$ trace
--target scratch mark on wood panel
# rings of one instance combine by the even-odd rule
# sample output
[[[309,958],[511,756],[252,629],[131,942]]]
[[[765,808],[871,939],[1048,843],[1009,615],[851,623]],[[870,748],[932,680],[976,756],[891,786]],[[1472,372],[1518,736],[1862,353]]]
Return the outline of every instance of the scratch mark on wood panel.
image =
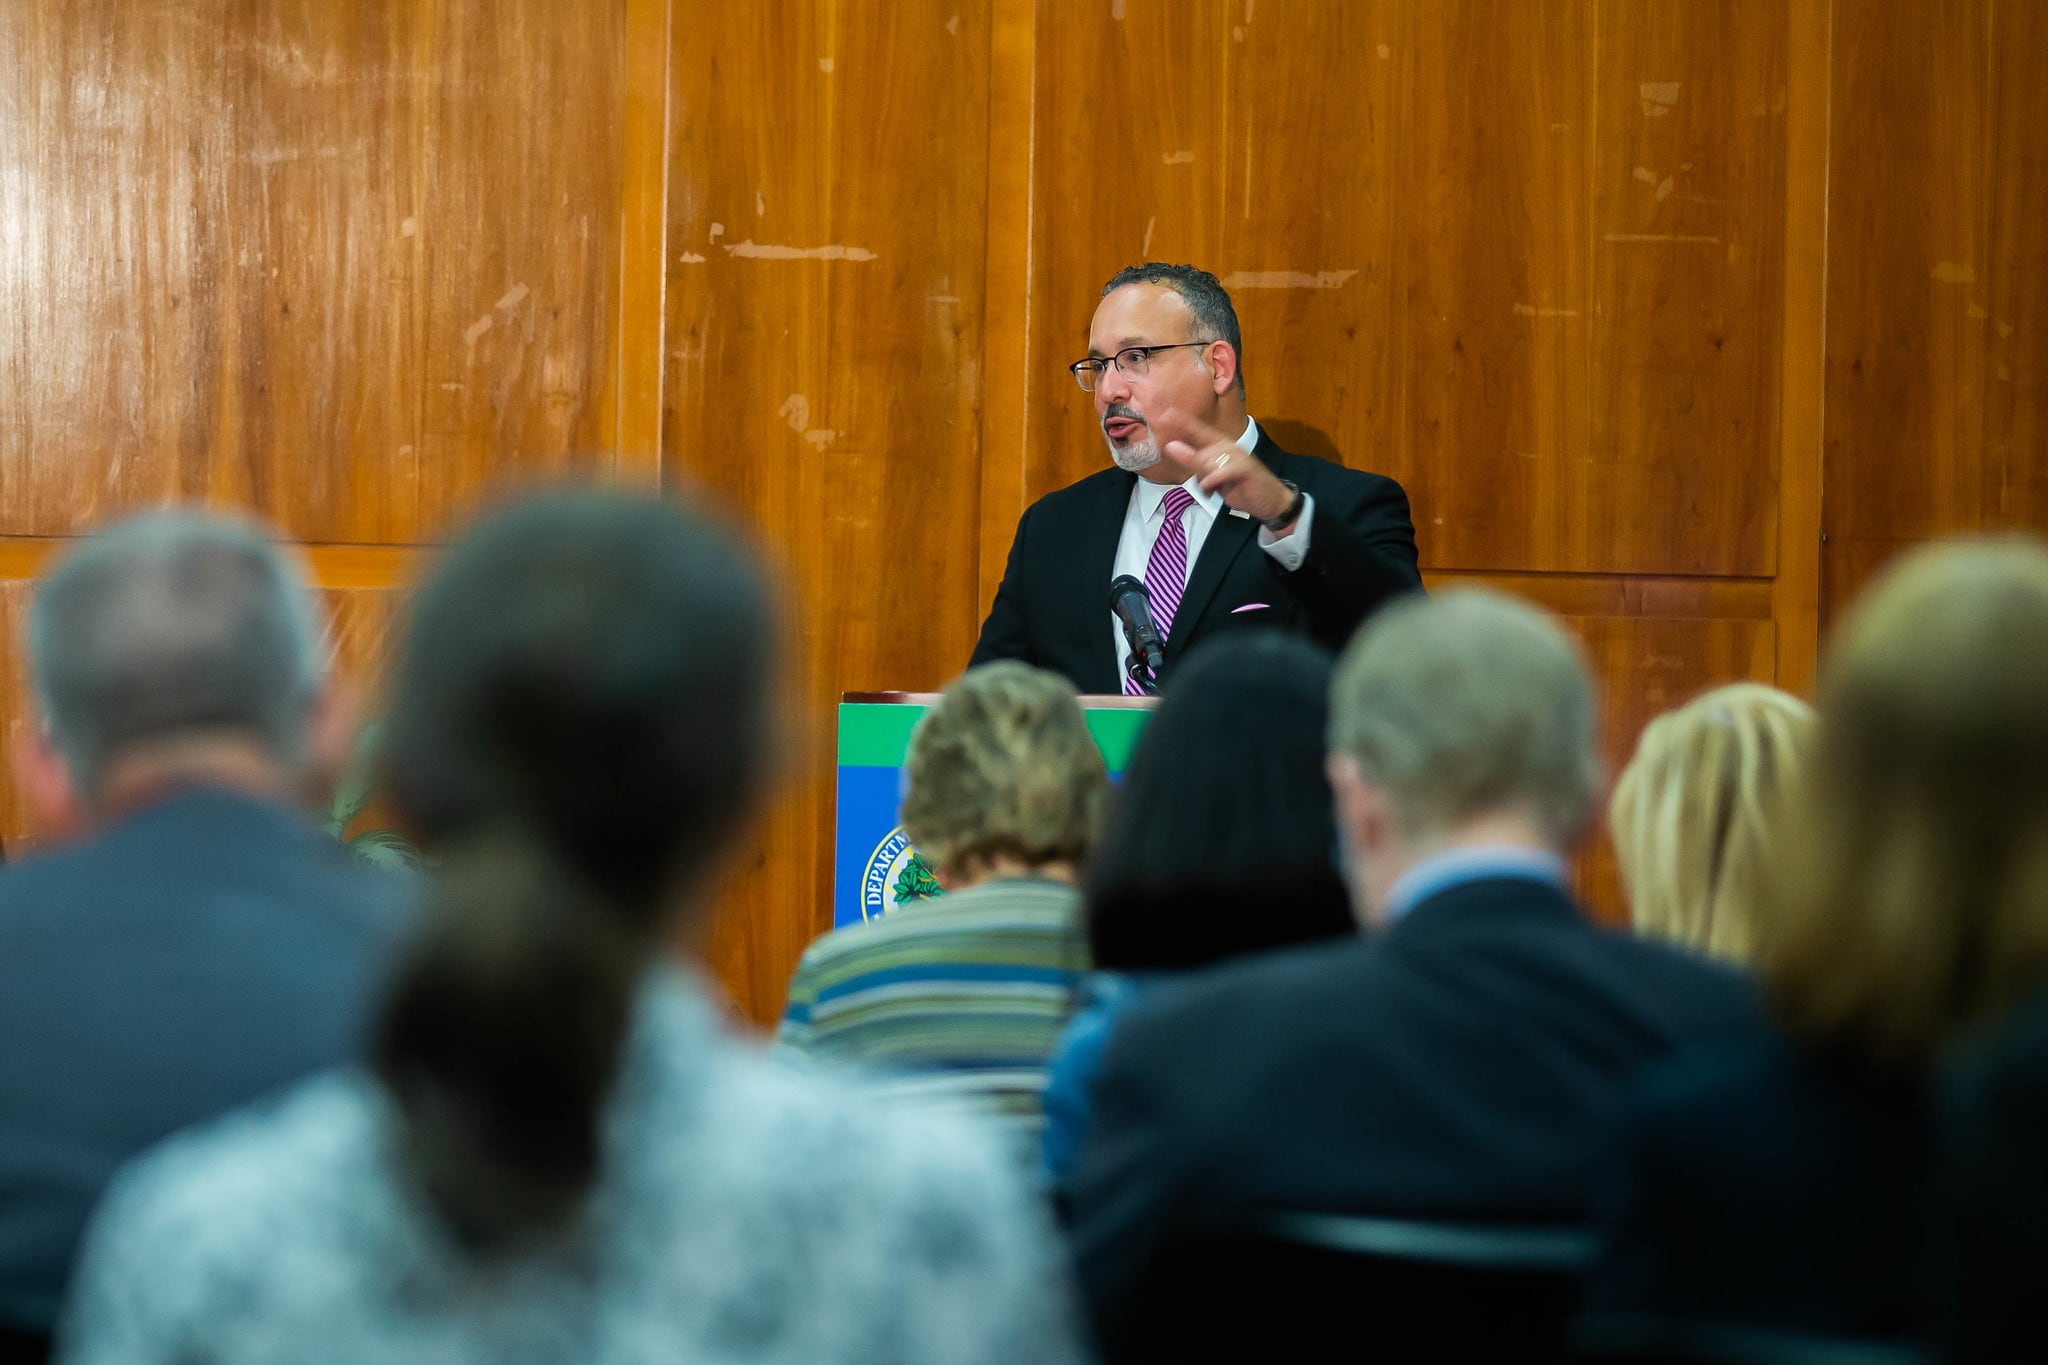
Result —
[[[1547,306],[1539,306],[1518,302],[1513,305],[1513,312],[1520,316],[1546,318],[1575,318],[1580,316],[1579,310]]]
[[[1195,153],[1189,149],[1166,154],[1163,157],[1163,164],[1171,165],[1191,163],[1195,161]]]
[[[418,228],[417,218],[407,217],[401,222],[399,235],[403,238],[408,238],[416,235]]]
[[[807,396],[800,393],[792,393],[776,411],[776,415],[786,420],[792,431],[801,434],[808,429],[810,408]]]
[[[821,72],[828,74],[832,73],[835,68],[835,59],[829,56],[818,58],[818,67]]]
[[[1973,303],[1966,306],[1966,318],[1982,323],[1988,319],[1988,313],[1981,305]]]
[[[2001,319],[1994,324],[2001,339],[2010,338],[2014,333],[2015,329],[2013,325]]]
[[[749,239],[723,248],[732,256],[741,258],[779,260],[830,260],[869,261],[879,259],[874,252],[860,247],[835,244],[806,248],[769,244],[757,244]]]
[[[765,197],[762,191],[757,190],[756,197],[756,207],[757,217],[761,216],[765,216]]]
[[[960,17],[956,14],[948,20],[945,28],[949,35],[957,37],[960,25]]]
[[[1681,82],[1641,82],[1639,86],[1642,111],[1647,118],[1667,115],[1679,99],[1682,86]]]
[[[1253,202],[1254,126],[1251,116],[1248,112],[1245,127],[1244,171],[1242,181],[1243,190],[1240,216],[1247,222],[1251,219]]]
[[[708,240],[714,242],[726,231],[725,224],[714,222],[709,225]]]
[[[463,332],[465,345],[472,351],[481,337],[492,328],[495,319],[487,312]]]
[[[1718,244],[1722,240],[1718,236],[1710,235],[1687,234],[1610,233],[1605,235],[1604,240],[1611,243],[1635,244],[1644,243],[1675,243]]]
[[[1112,20],[1121,21],[1126,18],[1126,7],[1125,0],[1111,0],[1110,11]]]
[[[701,254],[690,251],[684,251],[680,256],[681,263],[688,264],[697,264],[704,263],[707,258]]]
[[[516,283],[497,302],[495,307],[500,310],[509,310],[514,307],[528,296],[530,292],[529,288],[523,283]]]
[[[821,450],[832,441],[836,439],[839,433],[835,430],[827,429],[813,429],[803,433],[804,439],[816,448]]]
[[[1359,272],[1355,269],[1309,272],[1292,271],[1237,271],[1221,281],[1226,289],[1295,288],[1316,289],[1337,289]]]
[[[1377,55],[1380,60],[1388,60],[1391,56],[1391,48],[1389,44],[1383,43],[1377,44]]]
[[[1950,284],[1965,284],[1974,282],[1976,278],[1974,270],[1969,264],[1949,261],[1936,263],[1931,273],[1933,279],[1939,282]]]
[[[1144,260],[1151,260],[1151,245],[1157,221],[1156,215],[1148,218],[1139,256]]]

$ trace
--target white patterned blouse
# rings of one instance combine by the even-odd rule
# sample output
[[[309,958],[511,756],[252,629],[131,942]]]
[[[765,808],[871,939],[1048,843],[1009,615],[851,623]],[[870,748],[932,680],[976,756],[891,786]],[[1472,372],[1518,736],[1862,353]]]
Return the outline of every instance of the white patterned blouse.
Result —
[[[78,1365],[312,1360],[430,1365],[692,1365],[697,1362],[1062,1363],[1078,1359],[1063,1268],[1047,1223],[1000,1138],[966,1115],[884,1103],[826,1075],[786,1068],[724,1031],[697,980],[664,970],[645,988],[607,1120],[605,1169],[578,1231],[544,1252],[484,1261],[463,1254],[393,1170],[394,1115],[377,1084],[361,1073],[336,1073],[171,1142],[142,1158],[117,1181],[91,1231],[60,1341],[60,1358]]]

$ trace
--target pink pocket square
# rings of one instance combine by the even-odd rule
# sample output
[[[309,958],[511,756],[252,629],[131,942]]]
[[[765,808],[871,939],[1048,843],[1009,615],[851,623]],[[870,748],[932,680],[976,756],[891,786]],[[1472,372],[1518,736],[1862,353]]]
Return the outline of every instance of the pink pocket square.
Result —
[[[1270,604],[1262,603],[1250,603],[1234,609],[1228,614],[1239,614],[1252,611],[1270,609]]]

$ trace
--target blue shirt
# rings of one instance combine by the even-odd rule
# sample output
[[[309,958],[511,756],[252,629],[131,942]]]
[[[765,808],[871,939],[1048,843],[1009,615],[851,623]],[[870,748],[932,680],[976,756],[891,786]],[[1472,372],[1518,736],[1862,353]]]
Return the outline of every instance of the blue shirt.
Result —
[[[1391,925],[1423,901],[1455,887],[1479,881],[1507,878],[1537,881],[1566,890],[1568,883],[1566,861],[1556,854],[1525,845],[1499,844],[1459,848],[1421,860],[1399,877],[1388,893],[1385,918]]]

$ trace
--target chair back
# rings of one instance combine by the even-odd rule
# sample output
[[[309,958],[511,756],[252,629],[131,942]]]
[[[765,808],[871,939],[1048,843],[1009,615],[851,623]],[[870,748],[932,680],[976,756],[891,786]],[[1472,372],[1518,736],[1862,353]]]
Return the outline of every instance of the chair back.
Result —
[[[1188,1243],[1158,1280],[1150,1321],[1159,1326],[1158,1360],[1217,1361],[1319,1359],[1381,1362],[1471,1360],[1538,1362],[1562,1359],[1584,1272],[1594,1256],[1594,1237],[1584,1227],[1432,1221],[1293,1211],[1264,1218],[1254,1225]]]
[[[1582,1321],[1574,1335],[1574,1360],[1601,1365],[1924,1365],[1928,1358],[1920,1348],[1904,1342],[1826,1337],[1730,1323],[1678,1320],[1629,1315],[1602,1315]]]

